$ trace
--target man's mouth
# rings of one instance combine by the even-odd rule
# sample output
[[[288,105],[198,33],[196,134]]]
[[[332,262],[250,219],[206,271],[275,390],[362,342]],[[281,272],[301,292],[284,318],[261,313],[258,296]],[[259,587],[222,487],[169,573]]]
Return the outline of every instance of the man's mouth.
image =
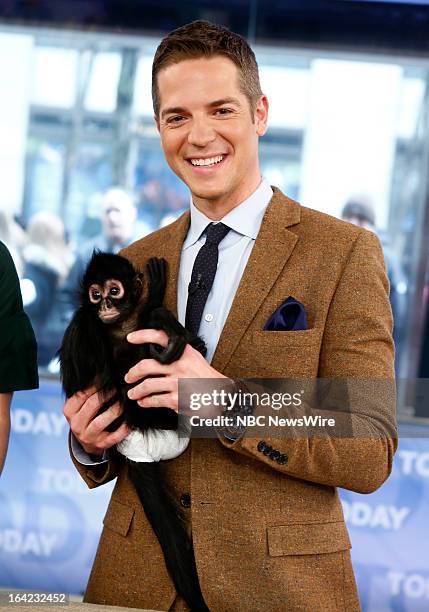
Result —
[[[194,167],[203,168],[208,168],[213,167],[219,164],[226,158],[226,154],[221,154],[215,156],[203,158],[191,157],[193,158],[188,158],[188,162]]]

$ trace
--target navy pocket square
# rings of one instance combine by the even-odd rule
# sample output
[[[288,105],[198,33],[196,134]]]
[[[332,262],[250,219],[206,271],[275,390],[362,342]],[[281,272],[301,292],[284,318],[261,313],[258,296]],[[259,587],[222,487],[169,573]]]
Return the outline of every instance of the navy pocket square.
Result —
[[[266,331],[298,331],[307,330],[308,326],[307,321],[307,316],[303,304],[294,298],[289,296],[275,311],[268,319],[265,324],[263,330]]]

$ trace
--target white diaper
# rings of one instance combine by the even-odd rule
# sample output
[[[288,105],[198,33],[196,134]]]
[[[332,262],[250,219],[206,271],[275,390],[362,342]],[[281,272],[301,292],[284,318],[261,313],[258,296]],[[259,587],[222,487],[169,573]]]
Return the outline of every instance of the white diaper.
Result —
[[[148,429],[144,431],[134,430],[121,442],[116,447],[118,451],[129,459],[136,462],[151,462],[172,459],[178,456],[184,452],[189,444],[191,428],[188,420],[182,417],[179,420],[179,425],[177,430],[152,429]]]

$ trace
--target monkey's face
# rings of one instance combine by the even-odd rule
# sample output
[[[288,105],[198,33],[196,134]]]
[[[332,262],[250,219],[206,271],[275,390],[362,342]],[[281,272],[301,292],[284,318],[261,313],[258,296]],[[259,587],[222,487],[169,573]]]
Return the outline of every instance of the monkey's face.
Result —
[[[102,284],[93,283],[89,288],[89,301],[96,307],[98,316],[103,323],[110,324],[117,322],[121,315],[128,314],[129,308],[129,304],[127,299],[125,299],[125,292],[123,284],[119,280],[109,279]]]

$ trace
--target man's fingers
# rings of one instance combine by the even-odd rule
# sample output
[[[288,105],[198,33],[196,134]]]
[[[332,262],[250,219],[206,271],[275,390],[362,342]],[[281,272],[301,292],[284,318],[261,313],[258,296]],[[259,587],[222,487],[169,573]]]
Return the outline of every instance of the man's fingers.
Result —
[[[124,423],[114,432],[108,434],[102,443],[105,445],[105,449],[110,448],[116,444],[122,441],[131,431],[128,425]]]
[[[86,401],[96,390],[95,388],[91,388],[85,391],[79,391],[69,398],[66,401],[63,408],[63,412],[66,419],[70,422],[71,417],[75,414],[79,412],[83,405]]]
[[[100,408],[106,399],[96,392],[88,397],[81,407],[80,410],[72,415],[69,421],[72,432],[79,437],[80,433],[86,430],[97,414]]]
[[[127,339],[130,343],[137,344],[151,343],[158,344],[164,347],[168,346],[168,337],[165,331],[161,330],[149,329],[139,330],[131,333],[127,335]]]
[[[167,375],[170,370],[170,366],[161,364],[154,359],[143,359],[134,366],[129,370],[125,377],[125,381],[128,383],[136,382],[148,376]]]
[[[99,434],[105,430],[115,419],[121,415],[123,411],[119,403],[117,402],[110,407],[91,421],[87,428],[87,434],[93,436]]]
[[[166,377],[162,377],[158,378],[148,378],[143,381],[128,391],[128,397],[131,399],[137,400],[152,394],[155,393],[165,392],[169,392],[173,390],[174,386],[174,380],[170,378]]]
[[[141,400],[137,402],[140,407],[145,408],[156,408],[167,407],[172,409],[177,412],[177,403],[172,402],[173,398],[171,393],[166,393],[165,394],[153,395],[146,397]]]

